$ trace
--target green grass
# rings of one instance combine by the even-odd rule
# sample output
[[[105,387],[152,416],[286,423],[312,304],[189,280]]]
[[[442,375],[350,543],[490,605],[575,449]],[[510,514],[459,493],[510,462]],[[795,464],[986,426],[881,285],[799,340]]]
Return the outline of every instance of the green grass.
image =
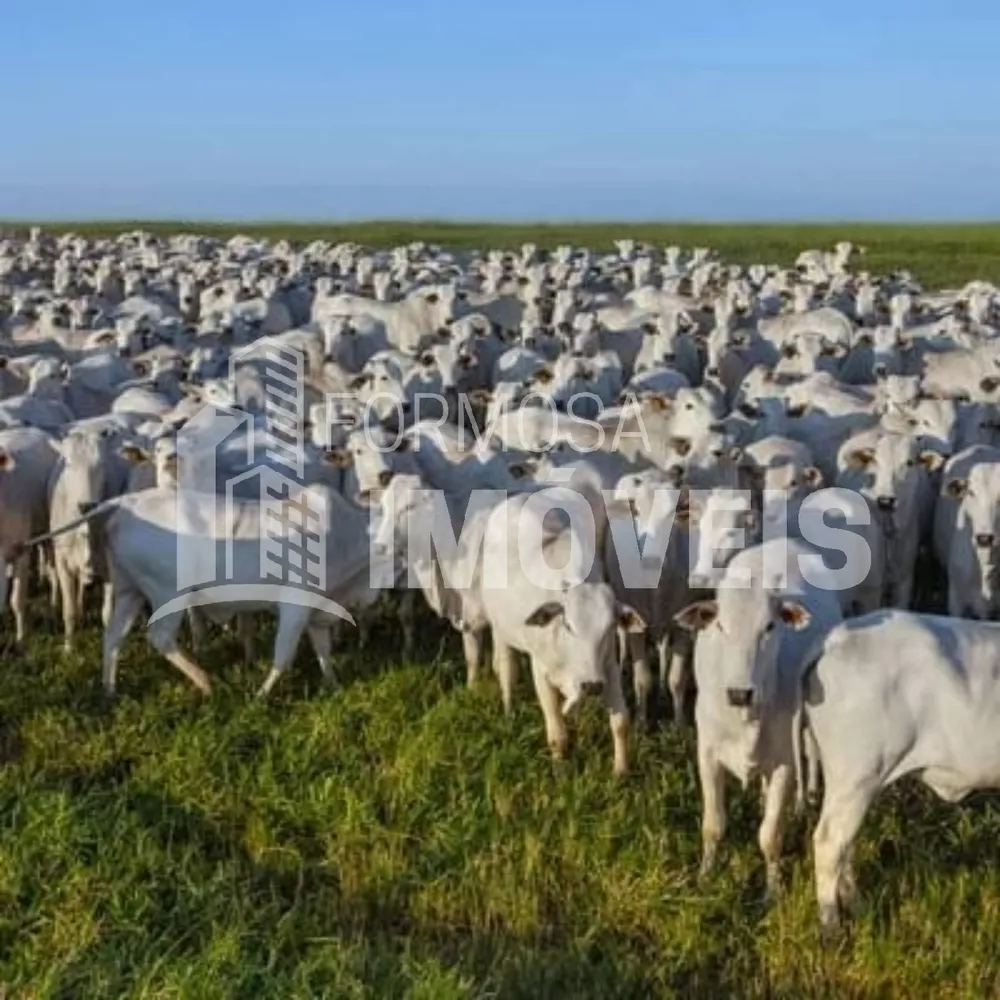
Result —
[[[660,245],[707,245],[719,249],[728,260],[745,263],[765,260],[788,265],[803,248],[830,247],[839,239],[849,239],[870,249],[863,266],[877,274],[903,267],[910,269],[930,287],[956,286],[976,277],[1000,282],[1000,223],[898,225],[863,223],[781,225],[761,224],[729,225],[646,223],[607,224],[453,223],[434,221],[379,221],[335,224],[249,223],[217,224],[175,221],[73,222],[46,225],[51,232],[71,229],[84,235],[109,236],[140,228],[163,234],[189,230],[224,236],[239,232],[270,238],[306,242],[317,239],[354,241],[379,248],[420,240],[452,247],[518,247],[527,240],[549,249],[563,242],[609,249],[615,237],[630,237]],[[0,223],[0,229],[23,231],[26,223]]]
[[[529,681],[522,682],[514,717],[504,718],[492,678],[474,693],[464,688],[457,644],[429,622],[417,664],[398,663],[391,618],[382,618],[371,651],[338,656],[339,691],[322,691],[316,668],[305,651],[268,704],[252,699],[266,666],[242,668],[236,639],[220,634],[201,658],[217,683],[207,702],[135,637],[123,657],[121,697],[108,706],[99,693],[99,629],[91,627],[75,656],[62,655],[52,612],[37,607],[28,652],[6,658],[0,697],[0,980],[10,997],[418,997],[433,1000],[473,997],[986,997],[1000,990],[1000,866],[1000,811],[984,800],[962,808],[944,806],[914,788],[902,788],[881,801],[865,828],[858,855],[865,907],[850,936],[834,947],[819,942],[808,855],[809,823],[797,819],[787,834],[787,892],[772,910],[762,907],[763,871],[754,842],[760,796],[733,788],[728,844],[719,875],[703,885],[697,880],[699,804],[691,735],[667,724],[635,740],[631,777],[613,781],[606,720],[595,703],[572,721],[572,756],[563,766],[551,763]]]

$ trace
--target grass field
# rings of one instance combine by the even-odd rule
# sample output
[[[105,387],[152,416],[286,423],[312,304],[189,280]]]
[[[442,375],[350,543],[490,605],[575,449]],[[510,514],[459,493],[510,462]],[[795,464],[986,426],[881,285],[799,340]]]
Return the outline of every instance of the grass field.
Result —
[[[201,657],[217,686],[207,701],[135,637],[122,660],[120,699],[107,705],[99,692],[100,629],[91,623],[76,655],[63,655],[53,612],[36,604],[26,651],[7,653],[0,697],[0,997],[384,998],[825,997],[984,998],[1000,994],[1000,810],[988,796],[951,808],[909,784],[882,798],[863,829],[858,858],[864,907],[850,934],[832,947],[819,940],[808,851],[811,817],[793,821],[786,837],[787,892],[771,910],[762,907],[763,867],[755,844],[759,795],[734,788],[721,872],[703,885],[697,878],[700,809],[691,733],[665,724],[633,741],[633,773],[622,783],[611,778],[610,734],[597,704],[572,720],[573,748],[565,765],[551,763],[529,679],[523,676],[514,717],[504,718],[494,681],[467,692],[456,641],[429,621],[415,663],[400,663],[392,614],[385,612],[364,655],[345,646],[336,661],[341,688],[324,691],[306,649],[268,704],[252,699],[266,666],[242,667],[236,638],[221,634]],[[626,230],[649,240],[712,243],[738,259],[789,259],[800,246],[832,243],[843,232],[870,244],[872,269],[909,265],[930,282],[954,284],[975,276],[1000,277],[1000,227],[789,229],[639,227],[486,229],[386,226],[273,231],[273,235],[354,239],[373,244],[423,237],[448,243],[602,242]]]
[[[764,261],[791,264],[800,249],[831,246],[840,239],[849,239],[870,249],[863,266],[876,274],[903,267],[911,269],[924,283],[934,287],[956,286],[976,277],[1000,282],[1000,223],[895,225],[865,223],[781,225],[721,225],[649,223],[616,224],[452,223],[434,221],[376,222],[329,224],[155,222],[128,221],[110,223],[70,222],[46,224],[51,232],[71,229],[84,235],[109,236],[139,228],[165,234],[189,230],[226,236],[239,232],[271,238],[306,242],[316,239],[355,241],[369,246],[386,247],[419,240],[454,247],[492,247],[517,248],[527,240],[547,249],[563,243],[610,249],[615,238],[630,237],[658,245],[711,246],[722,252],[727,260],[745,263]],[[24,230],[26,223],[0,223],[0,230]]]

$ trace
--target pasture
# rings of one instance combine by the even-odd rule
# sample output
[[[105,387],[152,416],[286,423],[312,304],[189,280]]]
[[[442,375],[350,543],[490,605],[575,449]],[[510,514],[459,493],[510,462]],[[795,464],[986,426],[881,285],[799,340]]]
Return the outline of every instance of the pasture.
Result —
[[[552,763],[527,672],[522,670],[513,717],[505,718],[493,677],[467,691],[458,638],[427,615],[420,621],[420,657],[400,663],[398,627],[391,608],[382,608],[368,649],[342,642],[334,660],[340,687],[327,691],[306,648],[270,702],[253,700],[266,666],[243,667],[236,636],[217,635],[201,658],[216,686],[207,701],[135,635],[121,660],[119,697],[109,704],[99,690],[101,628],[93,612],[74,655],[63,654],[58,616],[37,598],[23,650],[7,646],[0,695],[0,985],[10,997],[507,997],[987,997],[1000,992],[1000,867],[1000,807],[987,795],[955,808],[906,783],[878,801],[862,831],[857,856],[864,907],[841,941],[821,942],[816,919],[809,837],[816,810],[792,822],[786,838],[785,892],[771,909],[762,905],[764,873],[755,838],[760,795],[731,785],[733,812],[718,873],[698,879],[700,805],[692,731],[663,723],[635,736],[629,778],[612,780],[606,714],[589,702],[570,723],[572,750],[566,763]],[[867,244],[869,270],[909,268],[930,286],[951,286],[973,278],[1000,280],[1000,226],[883,227],[509,226],[374,223],[367,225],[225,227],[272,238],[350,240],[377,246],[419,239],[450,245],[607,244],[613,236],[718,247],[728,260],[790,262],[799,249],[843,237]],[[91,236],[139,225],[60,224]],[[152,232],[222,227],[141,223]]]

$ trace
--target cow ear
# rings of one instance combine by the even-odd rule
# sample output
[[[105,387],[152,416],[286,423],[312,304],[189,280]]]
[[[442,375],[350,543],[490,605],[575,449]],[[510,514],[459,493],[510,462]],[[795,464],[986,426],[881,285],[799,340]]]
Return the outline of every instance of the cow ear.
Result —
[[[823,485],[823,476],[821,471],[815,466],[810,466],[803,470],[802,477],[802,481],[804,484],[817,489]]]
[[[348,383],[348,388],[353,391],[357,391],[366,385],[370,381],[372,377],[370,373],[364,373],[357,376]]]
[[[674,620],[677,625],[689,632],[694,632],[702,630],[714,621],[718,614],[718,603],[714,600],[707,600],[693,603],[687,606],[675,616]]]
[[[918,460],[921,465],[929,472],[937,471],[944,463],[944,457],[937,452],[928,450],[920,453]]]
[[[850,454],[849,459],[850,463],[858,468],[865,468],[871,464],[874,460],[874,452],[870,449],[857,449]]]
[[[954,500],[962,500],[968,493],[968,480],[962,479],[952,479],[947,484],[944,491],[947,496]]]
[[[671,407],[671,400],[667,397],[658,393],[647,395],[645,402],[652,411],[657,412],[667,412]]]
[[[564,613],[564,609],[563,605],[557,602],[547,602],[530,614],[525,621],[526,624],[533,627],[544,627],[553,622],[556,618]]]
[[[534,381],[540,384],[546,384],[552,381],[555,376],[549,367],[542,367],[534,375]]]
[[[633,608],[628,605],[623,604],[619,606],[618,624],[619,628],[630,634],[643,634],[647,629],[647,624],[643,617]]]
[[[7,473],[13,471],[16,465],[16,463],[12,455],[6,451],[0,451],[0,472]]]
[[[778,615],[783,623],[796,630],[801,630],[808,627],[812,619],[811,612],[802,604],[796,601],[782,601],[778,608]]]
[[[119,454],[128,462],[137,464],[148,461],[151,457],[149,452],[134,444],[126,444],[121,447]]]

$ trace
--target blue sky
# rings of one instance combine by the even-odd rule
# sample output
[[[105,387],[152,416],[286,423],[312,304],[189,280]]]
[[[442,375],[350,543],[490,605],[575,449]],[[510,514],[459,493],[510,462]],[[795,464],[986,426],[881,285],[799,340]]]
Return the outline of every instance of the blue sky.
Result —
[[[49,0],[43,3],[5,0],[2,13],[4,56],[0,63],[4,133],[0,143],[0,217],[368,218],[372,217],[698,219],[1000,219],[1000,4],[983,1],[871,0],[674,3],[669,0],[506,0],[502,3],[308,0],[283,4],[258,0]]]

